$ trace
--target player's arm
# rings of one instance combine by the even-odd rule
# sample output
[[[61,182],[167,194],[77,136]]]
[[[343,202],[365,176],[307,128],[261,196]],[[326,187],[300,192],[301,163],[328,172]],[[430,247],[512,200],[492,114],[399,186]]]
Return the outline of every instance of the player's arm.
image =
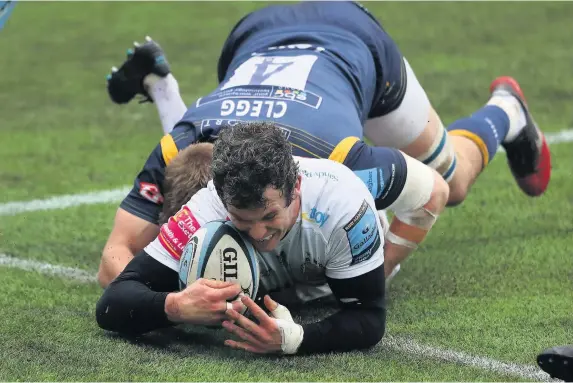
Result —
[[[173,324],[168,318],[165,309],[165,302],[168,294],[178,290],[178,277],[177,272],[149,256],[146,252],[142,251],[137,257],[131,259],[126,266],[104,291],[96,306],[96,319],[99,326],[106,330],[132,335],[144,333],[156,329],[169,326]]]
[[[148,244],[155,239],[159,231],[159,226],[153,223],[139,217],[119,207],[116,213],[113,228],[105,245],[99,267],[97,278],[99,283],[102,288],[106,288],[121,272],[137,253],[143,249]]]
[[[150,256],[145,250],[132,259],[116,279],[106,289],[96,305],[96,320],[99,326],[103,329],[130,335],[137,335],[176,324],[183,323],[202,325],[208,325],[220,323],[224,318],[224,313],[227,308],[227,300],[237,296],[241,291],[240,285],[225,282],[202,279],[196,281],[188,286],[182,291],[178,291],[178,272]],[[240,310],[239,302],[233,302],[235,309]]]
[[[176,214],[163,224],[157,237],[138,254],[106,289],[97,304],[96,311],[97,322],[103,329],[129,334],[139,334],[177,323],[204,324],[213,324],[220,323],[224,317],[224,313],[227,308],[227,301],[241,293],[241,285],[200,279],[189,285],[182,291],[178,292],[179,285],[178,278],[179,259],[188,241],[203,223],[222,218],[219,210],[208,205],[211,192],[203,188]],[[242,305],[238,302],[233,302],[234,307],[239,311]],[[201,215],[194,216],[193,211],[201,210]]]
[[[381,147],[372,147],[357,139],[350,137],[336,147],[331,158],[345,164],[361,178],[368,188],[375,201],[375,205],[378,210],[390,209],[395,215],[386,234],[385,249],[385,259],[386,277],[390,274],[394,267],[411,254],[424,239],[445,207],[449,194],[449,187],[443,178],[434,170],[415,159],[396,149]]]
[[[328,283],[341,308],[338,312],[320,321],[302,326],[304,333],[303,340],[299,349],[299,353],[314,353],[336,351],[348,351],[369,348],[377,344],[382,338],[385,332],[386,315],[385,300],[385,283],[384,268],[383,264],[368,272],[351,278],[341,279],[328,278]]]
[[[340,311],[321,321],[303,326],[304,336],[300,348],[301,353],[337,351],[347,351],[371,347],[378,343],[384,334],[386,313],[385,304],[385,282],[384,267],[383,230],[371,197],[362,185],[351,190],[354,197],[342,209],[346,210],[329,239],[324,260],[327,281],[340,306]],[[364,199],[360,200],[361,192]]]
[[[177,149],[170,135],[166,135],[149,156],[142,170],[135,179],[133,188],[122,202],[116,214],[114,225],[107,242],[103,250],[98,273],[98,282],[104,289],[121,272],[133,257],[155,238],[159,232],[158,219],[163,201],[163,187],[166,163],[172,159],[177,153]]]

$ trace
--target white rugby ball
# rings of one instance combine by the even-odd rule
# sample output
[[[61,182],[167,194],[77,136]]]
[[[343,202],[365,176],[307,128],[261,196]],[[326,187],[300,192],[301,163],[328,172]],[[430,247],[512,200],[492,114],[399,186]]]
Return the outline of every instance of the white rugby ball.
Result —
[[[257,252],[249,241],[234,227],[230,221],[212,221],[197,230],[184,249],[179,263],[179,284],[181,289],[201,278],[216,280],[238,282],[241,286],[244,294],[254,299],[257,293],[259,285],[260,270],[258,265]]]

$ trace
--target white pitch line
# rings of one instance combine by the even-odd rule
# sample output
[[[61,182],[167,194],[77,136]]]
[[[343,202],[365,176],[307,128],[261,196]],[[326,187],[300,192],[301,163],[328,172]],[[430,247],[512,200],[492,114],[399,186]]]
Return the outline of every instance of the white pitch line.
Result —
[[[62,277],[85,283],[97,282],[96,276],[87,271],[75,268],[56,265],[30,260],[13,257],[5,254],[0,253],[0,266],[21,269],[27,271],[35,271],[44,274]]]
[[[97,191],[81,194],[72,194],[56,196],[46,199],[39,199],[27,201],[13,202],[0,204],[0,216],[15,215],[21,213],[47,210],[62,209],[77,206],[104,203],[109,203],[121,201],[131,189],[130,185],[120,188],[101,191]]]
[[[4,203],[0,204],[0,216],[4,216],[15,215],[21,213],[48,210],[62,209],[75,206],[106,203],[113,203],[121,201],[133,186],[125,186],[120,188],[101,191],[97,191],[81,194],[73,194],[57,196],[45,199]],[[546,138],[549,144],[553,144],[573,142],[573,129],[559,131],[558,132],[546,134]]]
[[[381,347],[389,347],[395,350],[413,355],[422,358],[431,358],[464,365],[487,371],[498,373],[504,375],[508,375],[523,379],[547,382],[557,381],[550,378],[549,375],[531,365],[524,365],[499,361],[494,359],[472,355],[462,352],[434,347],[422,344],[405,337],[388,336],[383,339]],[[62,277],[78,281],[84,283],[96,283],[96,276],[84,270],[70,267],[65,267],[37,261],[22,259],[4,254],[0,254],[0,266],[38,272],[44,274]]]
[[[410,339],[403,337],[388,336],[383,339],[382,344],[390,347],[396,350],[424,358],[432,358],[464,365],[505,375],[510,375],[519,378],[538,381],[549,382],[560,381],[556,379],[552,379],[549,375],[533,365],[526,365],[504,362],[485,357],[471,355],[466,353],[437,347],[424,345]]]

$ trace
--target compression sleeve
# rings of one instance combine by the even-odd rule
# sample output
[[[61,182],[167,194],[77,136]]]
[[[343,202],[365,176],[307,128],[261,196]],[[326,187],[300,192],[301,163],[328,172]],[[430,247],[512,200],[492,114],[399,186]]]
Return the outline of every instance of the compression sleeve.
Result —
[[[165,302],[168,293],[178,291],[178,273],[162,264],[143,251],[136,256],[132,260],[123,271],[106,289],[96,305],[96,319],[98,324],[102,329],[132,335],[136,335],[172,325],[172,323],[168,320],[164,310]]]
[[[304,332],[304,337],[297,354],[305,354],[336,351],[347,351],[372,347],[378,343],[384,335],[386,314],[385,301],[385,287],[384,266],[383,265],[365,274],[353,278],[343,279],[337,279],[327,278],[330,287],[341,307],[340,311],[321,321],[303,326]]]

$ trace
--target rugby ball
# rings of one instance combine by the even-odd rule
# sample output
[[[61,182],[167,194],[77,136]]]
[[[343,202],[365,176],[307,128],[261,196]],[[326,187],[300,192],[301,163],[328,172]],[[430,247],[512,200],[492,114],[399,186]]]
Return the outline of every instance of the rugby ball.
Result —
[[[179,284],[181,289],[201,278],[216,280],[238,282],[241,286],[244,294],[255,300],[259,285],[260,270],[258,265],[257,252],[250,242],[236,229],[230,221],[212,221],[197,230],[183,250],[179,266]]]

